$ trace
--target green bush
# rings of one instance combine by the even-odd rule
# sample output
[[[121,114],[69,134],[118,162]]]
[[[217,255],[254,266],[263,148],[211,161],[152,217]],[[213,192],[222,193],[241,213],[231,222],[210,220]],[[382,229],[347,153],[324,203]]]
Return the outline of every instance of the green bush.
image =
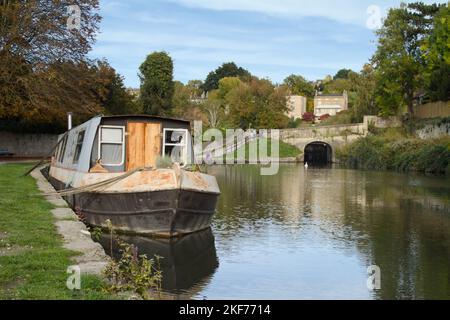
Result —
[[[351,168],[362,169],[387,170],[394,170],[408,172],[412,171],[437,174],[450,174],[450,139],[449,137],[432,140],[423,140],[395,137],[391,133],[386,135],[376,136],[373,135],[362,138],[351,144],[344,147],[337,151],[336,155],[339,161],[344,165]]]

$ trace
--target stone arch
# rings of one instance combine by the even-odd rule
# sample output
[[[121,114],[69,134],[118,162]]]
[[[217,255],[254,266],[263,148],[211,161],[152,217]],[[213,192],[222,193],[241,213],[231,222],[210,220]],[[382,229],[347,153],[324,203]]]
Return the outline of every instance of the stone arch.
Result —
[[[333,163],[333,149],[330,144],[322,141],[315,141],[307,144],[304,149],[304,162],[310,165],[327,165]]]

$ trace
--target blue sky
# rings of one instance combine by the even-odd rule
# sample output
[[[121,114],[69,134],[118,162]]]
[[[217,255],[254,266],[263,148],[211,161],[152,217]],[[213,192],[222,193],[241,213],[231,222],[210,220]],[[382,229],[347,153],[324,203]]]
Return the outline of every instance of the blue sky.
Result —
[[[400,1],[386,0],[205,0],[132,0],[126,1],[100,0],[102,20],[101,29],[91,54],[92,58],[106,58],[117,71],[124,76],[126,87],[139,87],[138,68],[148,54],[154,51],[167,51],[174,60],[174,78],[185,83],[192,79],[204,80],[209,72],[225,62],[233,61],[257,76],[267,78],[279,83],[290,74],[300,74],[310,80],[320,79],[329,74],[334,75],[340,68],[350,68],[357,71],[372,55],[376,46],[374,31],[367,26],[367,21],[377,17],[370,5],[378,6],[384,15],[388,7],[399,6]],[[429,3],[437,1],[423,1]]]

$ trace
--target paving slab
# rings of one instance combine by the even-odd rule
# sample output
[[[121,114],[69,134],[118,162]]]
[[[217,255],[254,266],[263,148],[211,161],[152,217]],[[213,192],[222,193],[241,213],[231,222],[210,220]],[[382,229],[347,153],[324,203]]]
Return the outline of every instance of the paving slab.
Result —
[[[76,214],[69,208],[56,208],[51,211],[54,217],[58,220],[77,220],[78,218]]]
[[[74,257],[74,264],[78,265],[82,273],[89,274],[100,275],[110,261],[110,257],[105,252],[102,246],[98,243],[93,241],[87,228],[82,222],[77,220],[77,216],[62,197],[58,195],[45,195],[56,191],[43,175],[38,167],[30,175],[36,179],[39,190],[44,194],[44,198],[50,203],[57,207],[51,211],[55,219],[55,224],[59,233],[63,239],[63,248],[80,253]]]

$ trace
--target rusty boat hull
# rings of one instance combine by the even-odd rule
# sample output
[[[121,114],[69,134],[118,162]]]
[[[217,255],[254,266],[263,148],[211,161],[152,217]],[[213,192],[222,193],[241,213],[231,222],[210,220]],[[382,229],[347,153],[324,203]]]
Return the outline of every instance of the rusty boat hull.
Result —
[[[85,222],[93,226],[104,228],[108,228],[108,220],[112,223],[114,230],[120,233],[155,236],[168,238],[181,236],[210,228],[212,219],[220,193],[213,177],[199,173],[169,170],[156,170],[151,172],[136,173],[131,177],[99,192],[82,192],[77,194],[65,196],[66,201]],[[49,180],[56,190],[65,190],[100,180],[110,178],[110,175],[95,174],[95,180],[90,173],[75,180],[74,185],[66,185],[63,170],[56,168],[50,168]]]

